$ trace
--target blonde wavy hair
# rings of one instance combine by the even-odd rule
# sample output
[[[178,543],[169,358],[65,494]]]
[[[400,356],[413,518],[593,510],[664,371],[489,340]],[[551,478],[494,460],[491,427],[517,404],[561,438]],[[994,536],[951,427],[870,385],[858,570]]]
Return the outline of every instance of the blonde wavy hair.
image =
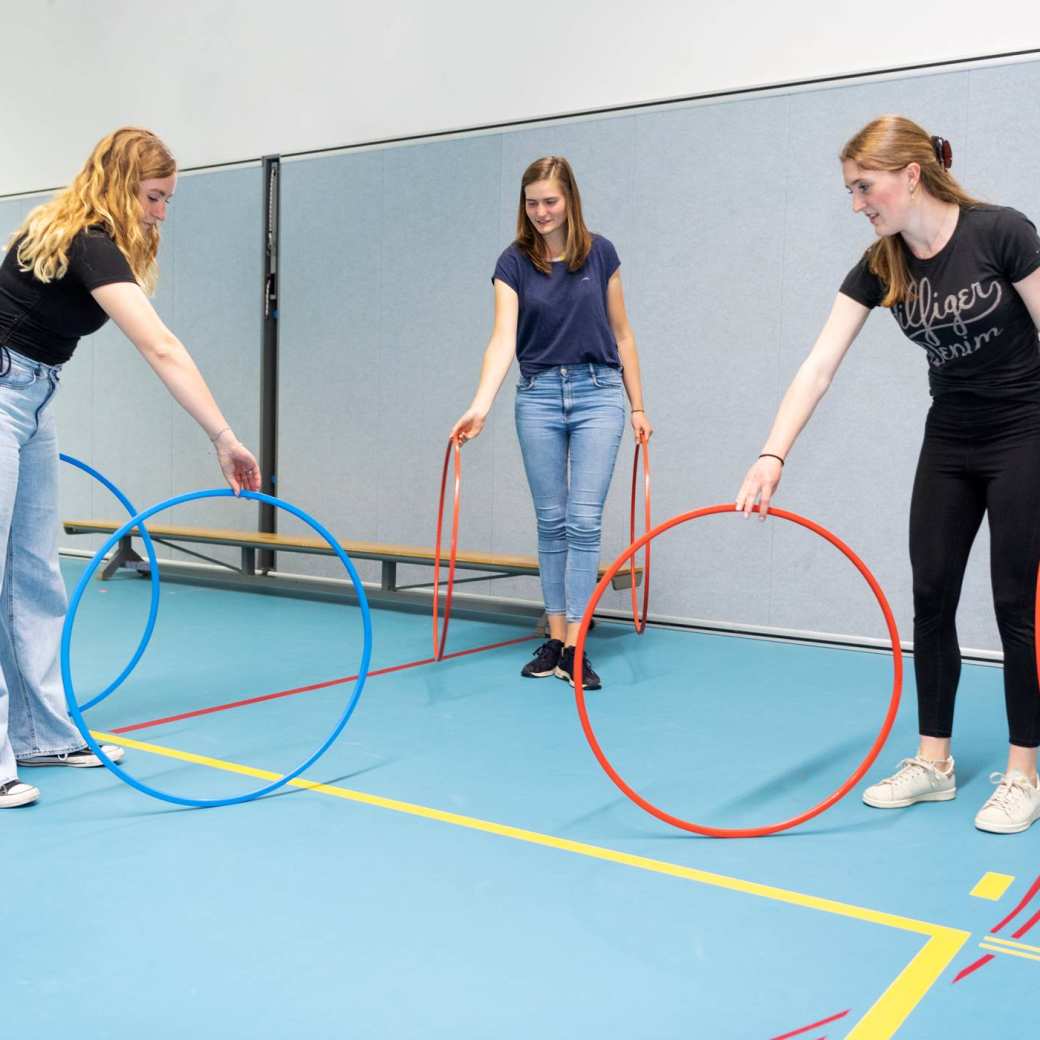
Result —
[[[566,230],[564,256],[570,271],[576,271],[583,265],[591,249],[592,236],[584,222],[580,195],[572,168],[564,157],[548,156],[539,159],[529,165],[522,175],[518,211],[516,244],[530,259],[536,268],[546,275],[551,273],[550,259],[546,256],[544,239],[531,222],[526,212],[526,186],[541,180],[555,180],[560,184],[566,203]]]
[[[920,184],[927,193],[943,202],[955,204],[963,208],[971,208],[983,204],[979,200],[969,195],[949,172],[953,156],[948,146],[944,157],[942,138],[933,138],[917,123],[898,115],[884,115],[870,122],[846,143],[839,155],[841,162],[851,160],[864,169],[896,172],[915,161],[920,167]],[[913,294],[913,283],[906,260],[906,248],[899,233],[879,239],[867,251],[869,269],[883,284],[885,292],[881,305],[887,308],[910,301]]]
[[[160,139],[148,129],[123,127],[108,135],[99,142],[72,183],[49,201],[35,208],[9,239],[7,249],[17,246],[17,260],[21,271],[31,271],[36,279],[45,283],[64,277],[68,269],[70,247],[76,235],[88,227],[99,226],[111,237],[125,257],[135,278],[147,293],[154,290],[158,274],[156,259],[160,238],[159,227],[141,227],[141,208],[136,195],[143,180],[169,177],[177,171],[175,159]]]

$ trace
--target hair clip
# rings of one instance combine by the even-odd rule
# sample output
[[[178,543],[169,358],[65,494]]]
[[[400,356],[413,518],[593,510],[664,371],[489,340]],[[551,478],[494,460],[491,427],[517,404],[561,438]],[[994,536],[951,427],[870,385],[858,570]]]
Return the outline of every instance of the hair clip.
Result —
[[[952,166],[952,147],[949,141],[942,137],[932,135],[931,140],[937,161],[945,170],[949,170]]]

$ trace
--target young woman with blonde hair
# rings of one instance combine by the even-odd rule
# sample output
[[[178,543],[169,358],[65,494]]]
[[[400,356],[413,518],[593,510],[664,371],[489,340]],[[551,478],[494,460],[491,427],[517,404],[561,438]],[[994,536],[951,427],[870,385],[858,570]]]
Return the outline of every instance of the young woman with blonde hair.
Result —
[[[895,774],[866,789],[863,801],[877,808],[953,799],[957,791],[950,739],[961,662],[954,619],[968,554],[984,514],[989,515],[993,593],[1004,654],[1004,679],[1010,743],[1006,771],[993,776],[998,788],[974,818],[978,829],[999,833],[1022,832],[1040,817],[1037,747],[1040,743],[1040,703],[1034,647],[1033,609],[1040,548],[1040,379],[1040,239],[1032,222],[1014,209],[984,204],[968,195],[950,174],[951,145],[901,116],[884,116],[870,123],[850,140],[839,155],[855,213],[865,213],[878,238],[844,280],[823,330],[784,397],[762,453],[745,478],[735,505],[750,516],[757,500],[763,518],[778,485],[784,461],[873,307],[889,307],[904,335],[925,350],[932,398],[910,506],[910,546],[914,600],[914,649],[920,740],[916,755],[903,761]]]
[[[581,619],[597,581],[602,515],[624,426],[626,392],[631,406],[631,423],[636,438],[653,434],[643,407],[639,362],[634,337],[626,314],[617,253],[607,238],[590,233],[584,222],[579,191],[568,161],[551,155],[533,162],[522,174],[515,241],[499,256],[493,277],[495,305],[494,325],[474,400],[451,431],[463,440],[477,437],[515,355],[521,371],[516,394],[515,419],[537,521],[540,573],[550,636],[522,671],[525,677],[557,676],[573,683],[574,645]],[[582,678],[586,689],[598,689],[602,683],[585,658]]]
[[[0,271],[0,645],[0,809],[28,804],[38,799],[38,789],[17,779],[17,766],[101,766],[67,716],[59,665],[59,643],[67,603],[57,555],[58,453],[52,404],[63,365],[71,358],[79,338],[99,329],[110,317],[130,339],[181,406],[201,425],[215,446],[219,467],[233,490],[260,488],[260,471],[252,454],[237,440],[185,347],[163,324],[145,294],[155,287],[160,228],[176,186],[176,161],[151,131],[124,127],[101,140],[71,185],[31,213],[11,237]],[[109,746],[105,751],[116,762],[123,756],[120,748]]]

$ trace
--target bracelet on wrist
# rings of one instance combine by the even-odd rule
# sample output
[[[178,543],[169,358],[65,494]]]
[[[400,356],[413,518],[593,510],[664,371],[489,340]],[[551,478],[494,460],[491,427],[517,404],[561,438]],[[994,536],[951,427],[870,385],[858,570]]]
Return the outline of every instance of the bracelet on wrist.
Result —
[[[631,414],[640,413],[644,413],[645,415],[645,410],[641,408],[637,408],[633,409],[630,409]]]
[[[225,426],[210,438],[211,442],[215,445],[218,439],[226,432],[231,432],[231,426]]]
[[[782,468],[785,463],[785,459],[778,455],[771,453],[761,453],[757,458],[766,458],[764,457],[772,458],[780,462]]]

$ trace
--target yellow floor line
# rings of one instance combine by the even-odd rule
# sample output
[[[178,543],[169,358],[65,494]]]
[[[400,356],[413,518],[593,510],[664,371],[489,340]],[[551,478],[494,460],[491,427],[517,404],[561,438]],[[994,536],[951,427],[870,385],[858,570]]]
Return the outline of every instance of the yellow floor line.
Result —
[[[928,936],[928,940],[863,1017],[856,1022],[845,1040],[889,1040],[945,970],[970,936],[970,932],[732,877],[529,830],[296,777],[289,785],[334,797],[512,839],[775,901]],[[277,780],[282,774],[97,731],[95,740],[263,780]]]
[[[1005,894],[1007,890],[1015,880],[1015,876],[994,872],[988,872],[983,875],[970,892],[971,896],[997,902]]]
[[[985,950],[1010,955],[1035,961],[1040,961],[1040,956],[1001,946],[997,946],[983,942],[979,946]]]
[[[984,941],[1013,947],[1040,954],[1040,946],[1031,945],[990,935],[987,935]]]

